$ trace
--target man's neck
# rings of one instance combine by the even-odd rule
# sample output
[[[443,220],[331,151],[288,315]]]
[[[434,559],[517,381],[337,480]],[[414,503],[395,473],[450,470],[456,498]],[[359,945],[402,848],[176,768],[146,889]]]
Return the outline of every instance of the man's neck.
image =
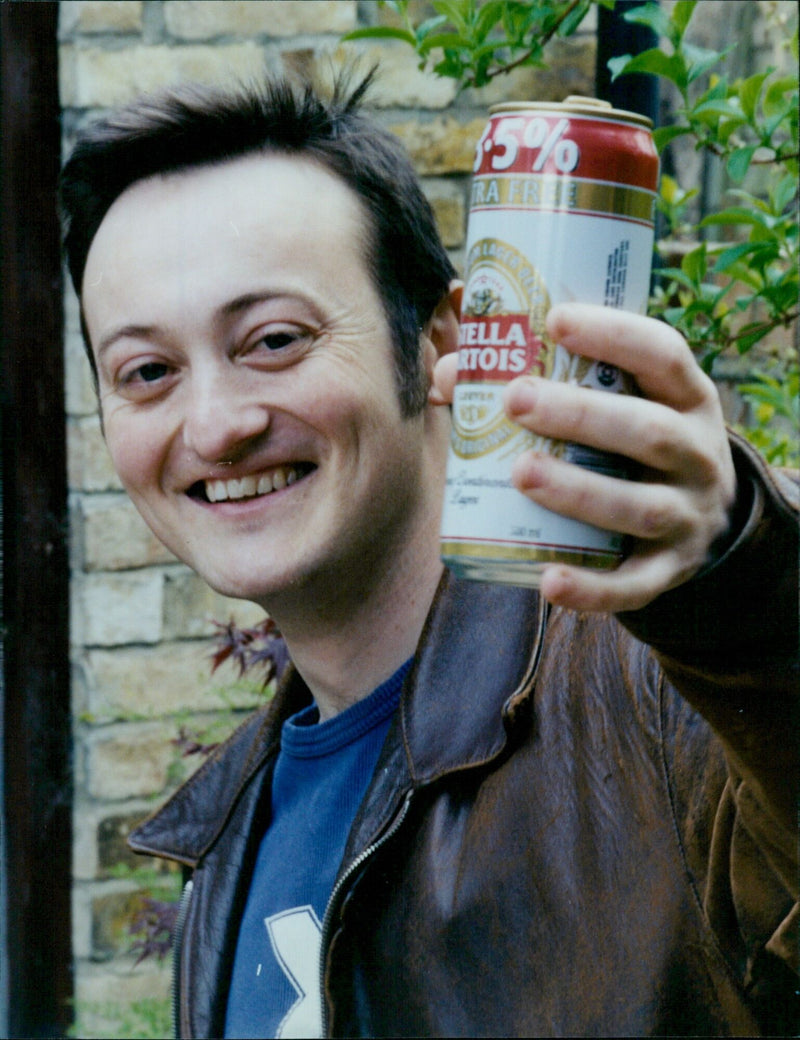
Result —
[[[314,696],[322,720],[329,718],[367,696],[398,669],[415,651],[443,570],[438,554],[438,537],[432,544],[429,539],[422,552],[403,553],[367,588],[359,588],[357,596],[349,597],[331,613],[308,607],[309,598],[301,617],[280,613],[274,614],[295,666]]]

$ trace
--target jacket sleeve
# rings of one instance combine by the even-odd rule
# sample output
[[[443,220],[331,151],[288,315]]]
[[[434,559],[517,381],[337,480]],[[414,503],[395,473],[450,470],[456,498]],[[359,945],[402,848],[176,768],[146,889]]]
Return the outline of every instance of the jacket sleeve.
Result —
[[[726,952],[741,950],[741,979],[767,1031],[795,1035],[798,1022],[798,866],[797,821],[799,718],[798,704],[798,485],[788,475],[770,470],[756,452],[738,438],[732,442],[740,489],[735,538],[719,560],[691,581],[659,598],[644,610],[619,616],[626,628],[654,649],[669,683],[708,721],[722,744],[728,768],[728,780],[713,810],[701,887],[704,909]],[[677,784],[701,786],[702,763],[680,763],[682,741],[674,744],[676,774],[694,769],[695,779],[678,776]],[[677,821],[685,845],[698,842],[688,818]]]

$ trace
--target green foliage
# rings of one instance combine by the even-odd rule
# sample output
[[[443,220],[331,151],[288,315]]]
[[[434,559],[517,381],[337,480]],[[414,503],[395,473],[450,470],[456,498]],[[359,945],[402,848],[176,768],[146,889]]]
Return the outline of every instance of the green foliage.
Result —
[[[126,1002],[109,1000],[100,1002],[92,1001],[76,1001],[76,1022],[68,1034],[73,1037],[80,1037],[84,1040],[113,1037],[117,1040],[168,1040],[172,1035],[171,999],[152,997]]]
[[[650,308],[681,331],[708,373],[722,352],[746,354],[780,328],[789,329],[798,317],[798,233],[797,210],[798,147],[798,76],[768,68],[743,79],[727,80],[724,63],[732,48],[719,52],[694,46],[685,38],[697,0],[680,0],[671,11],[651,2],[626,13],[626,20],[650,26],[661,38],[663,47],[611,60],[612,74],[640,72],[661,76],[675,85],[682,99],[676,124],[654,132],[660,151],[680,137],[690,135],[697,149],[705,149],[723,163],[731,183],[742,186],[728,192],[733,204],[704,218],[696,228],[682,222],[693,192],[683,190],[672,178],[662,178],[659,208],[673,237],[705,238],[684,255],[679,266],[668,266],[658,271],[661,283]],[[798,415],[789,394],[796,393],[800,370],[796,349],[781,358],[777,376],[755,370],[754,378],[739,389],[754,408],[755,426],[744,431],[772,462],[797,463],[800,457],[797,441]],[[765,193],[745,189],[745,179],[761,165],[769,167],[769,186]],[[795,68],[798,54],[797,27],[787,42]]]
[[[726,67],[734,46],[721,51],[698,46],[687,37],[698,0],[678,0],[670,7],[649,1],[625,13],[626,20],[650,27],[660,40],[659,45],[640,54],[617,57],[608,64],[614,77],[634,72],[655,75],[675,84],[680,100],[675,124],[654,131],[658,150],[685,136],[722,164],[733,186],[730,205],[692,225],[688,215],[697,188],[683,188],[674,178],[663,177],[658,204],[671,240],[661,248],[670,259],[660,272],[650,311],[675,326],[685,337],[708,373],[721,353],[745,355],[780,329],[790,330],[798,315],[798,76],[769,67],[745,78],[729,79]],[[484,0],[431,0],[432,16],[413,22],[408,0],[387,0],[382,5],[395,13],[397,25],[358,29],[344,39],[398,39],[414,48],[423,67],[456,81],[460,89],[480,86],[520,65],[543,66],[545,46],[554,37],[572,34],[595,2],[611,9],[615,0]],[[799,462],[795,410],[768,398],[771,392],[789,393],[800,373],[796,349],[768,361],[769,372],[760,370],[761,357],[753,363],[753,377],[740,389],[753,406],[756,423],[747,435],[772,461]],[[798,65],[798,28],[781,37],[790,54],[792,70]],[[753,185],[755,171],[769,169],[768,190]],[[677,239],[694,243],[691,249],[675,249]]]
[[[480,4],[475,0],[432,0],[431,6],[436,14],[416,24],[412,22],[409,11],[409,0],[380,0],[380,5],[394,11],[400,26],[382,26],[358,29],[344,36],[343,40],[374,39],[396,39],[413,46],[420,59],[420,68],[431,67],[437,75],[458,81],[459,89],[483,86],[496,77],[521,66],[542,66],[544,46],[554,36],[567,37],[576,30],[594,3],[613,6],[613,0],[489,0]]]
[[[764,373],[756,373],[753,381],[739,385],[740,391],[753,407],[756,423],[741,430],[772,464],[780,466],[798,466],[798,431],[800,427],[800,373],[796,364],[780,378]]]

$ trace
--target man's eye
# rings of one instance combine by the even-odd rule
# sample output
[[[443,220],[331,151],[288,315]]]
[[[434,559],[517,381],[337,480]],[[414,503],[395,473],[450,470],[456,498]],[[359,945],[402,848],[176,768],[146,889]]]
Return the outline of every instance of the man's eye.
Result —
[[[168,369],[164,363],[150,362],[141,366],[133,373],[133,377],[146,383],[153,382],[167,375]]]
[[[268,351],[277,351],[290,346],[301,338],[301,334],[295,330],[295,332],[284,330],[263,335],[258,341],[258,345],[263,345]]]
[[[119,388],[132,392],[141,390],[145,387],[159,382],[167,377],[171,370],[167,363],[155,361],[151,361],[123,369],[118,377]]]

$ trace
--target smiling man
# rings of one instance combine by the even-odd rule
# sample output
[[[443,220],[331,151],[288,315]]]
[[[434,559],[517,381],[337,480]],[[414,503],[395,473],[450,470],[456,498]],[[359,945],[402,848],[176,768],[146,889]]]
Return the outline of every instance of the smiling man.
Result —
[[[83,314],[96,357],[105,435],[116,469],[136,505],[159,539],[222,592],[270,605],[314,689],[323,718],[366,694],[411,656],[441,572],[436,545],[447,420],[441,409],[404,416],[393,367],[392,334],[364,253],[365,224],[358,198],[342,181],[310,158],[254,154],[216,165],[136,182],[113,203],[92,241],[83,277]],[[342,615],[359,637],[342,640]],[[428,334],[438,340],[440,319],[433,317]],[[332,639],[320,663],[320,638]],[[427,357],[431,370],[436,351],[431,341]]]
[[[131,840],[137,850],[174,859],[190,869],[176,951],[177,1027],[181,1036],[751,1035],[784,1030],[793,1010],[797,907],[794,808],[796,785],[796,525],[791,486],[741,443],[729,444],[715,391],[675,331],[645,318],[579,305],[551,312],[548,331],[569,349],[632,370],[643,397],[623,399],[523,376],[508,389],[507,413],[533,430],[625,454],[639,462],[645,479],[623,483],[530,454],[515,469],[519,492],[559,511],[623,532],[631,538],[631,554],[614,574],[552,566],[536,591],[456,581],[442,570],[438,545],[460,292],[414,172],[398,143],[358,111],[366,81],[350,93],[342,80],[329,100],[280,82],[236,95],[195,92],[143,102],[86,130],[64,170],[66,248],[96,379],[106,441],[123,485],[155,534],[218,591],[262,604],[281,627],[294,664],[271,705],[254,715]]]

